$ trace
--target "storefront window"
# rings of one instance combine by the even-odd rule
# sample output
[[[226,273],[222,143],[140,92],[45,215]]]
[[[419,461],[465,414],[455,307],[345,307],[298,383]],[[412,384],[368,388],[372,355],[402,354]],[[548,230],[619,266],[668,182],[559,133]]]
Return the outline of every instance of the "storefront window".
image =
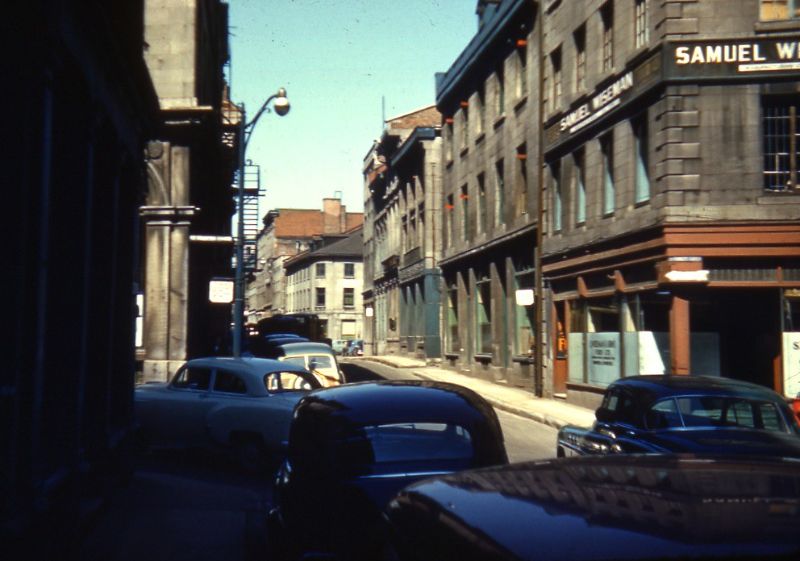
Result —
[[[491,354],[493,349],[492,330],[491,297],[491,284],[489,278],[478,281],[476,288],[476,337],[477,335],[476,347],[479,353]]]
[[[535,308],[533,305],[527,306],[522,306],[515,303],[513,307],[514,312],[515,330],[515,334],[513,342],[513,353],[516,355],[532,355],[535,349],[535,334],[533,326],[535,325]],[[514,279],[515,291],[527,289],[531,290],[535,287],[534,280],[534,270],[528,270],[517,273]]]
[[[454,285],[448,288],[447,311],[447,338],[448,350],[453,353],[460,352],[459,323],[459,318],[458,295],[457,287]]]

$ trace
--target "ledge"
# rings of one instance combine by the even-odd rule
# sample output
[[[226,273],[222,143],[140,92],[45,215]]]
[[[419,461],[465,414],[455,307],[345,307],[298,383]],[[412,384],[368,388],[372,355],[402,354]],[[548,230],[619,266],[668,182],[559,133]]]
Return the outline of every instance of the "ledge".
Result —
[[[492,354],[486,353],[477,353],[473,355],[474,360],[475,360],[482,363],[491,363],[492,359]]]
[[[527,364],[530,365],[535,364],[535,357],[526,356],[522,355],[517,355],[511,357],[512,362],[523,364]]]

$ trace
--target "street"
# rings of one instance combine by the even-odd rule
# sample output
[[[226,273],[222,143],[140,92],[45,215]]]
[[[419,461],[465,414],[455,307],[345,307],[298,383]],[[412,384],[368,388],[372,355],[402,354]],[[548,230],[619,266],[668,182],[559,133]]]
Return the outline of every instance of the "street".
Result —
[[[555,457],[557,429],[501,410],[496,409],[503,431],[507,453],[511,462],[517,462]],[[340,363],[348,381],[352,382],[379,379],[418,379],[413,373],[413,369],[403,368],[397,368],[387,365],[360,359],[343,359]]]

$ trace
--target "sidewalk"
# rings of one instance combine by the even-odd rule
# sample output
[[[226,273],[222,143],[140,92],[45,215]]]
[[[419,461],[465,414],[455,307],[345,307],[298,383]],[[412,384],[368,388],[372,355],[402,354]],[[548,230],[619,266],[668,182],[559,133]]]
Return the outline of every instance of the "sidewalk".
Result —
[[[496,408],[557,428],[567,425],[574,425],[588,427],[595,421],[594,411],[557,400],[536,397],[529,391],[484,380],[446,369],[428,365],[421,360],[393,355],[361,356],[362,360],[372,361],[403,369],[408,369],[411,374],[421,379],[454,383],[471,389],[486,399]]]

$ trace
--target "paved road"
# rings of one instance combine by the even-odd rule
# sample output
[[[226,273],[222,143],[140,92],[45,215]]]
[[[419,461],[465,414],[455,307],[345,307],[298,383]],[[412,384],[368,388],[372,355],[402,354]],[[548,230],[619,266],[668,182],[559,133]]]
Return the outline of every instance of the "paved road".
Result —
[[[514,462],[550,458],[555,457],[557,430],[549,426],[497,409],[498,416],[503,430],[506,446],[510,461]],[[348,382],[373,380],[378,379],[417,379],[413,374],[413,369],[397,368],[391,366],[363,360],[356,360],[341,359],[341,366]]]

